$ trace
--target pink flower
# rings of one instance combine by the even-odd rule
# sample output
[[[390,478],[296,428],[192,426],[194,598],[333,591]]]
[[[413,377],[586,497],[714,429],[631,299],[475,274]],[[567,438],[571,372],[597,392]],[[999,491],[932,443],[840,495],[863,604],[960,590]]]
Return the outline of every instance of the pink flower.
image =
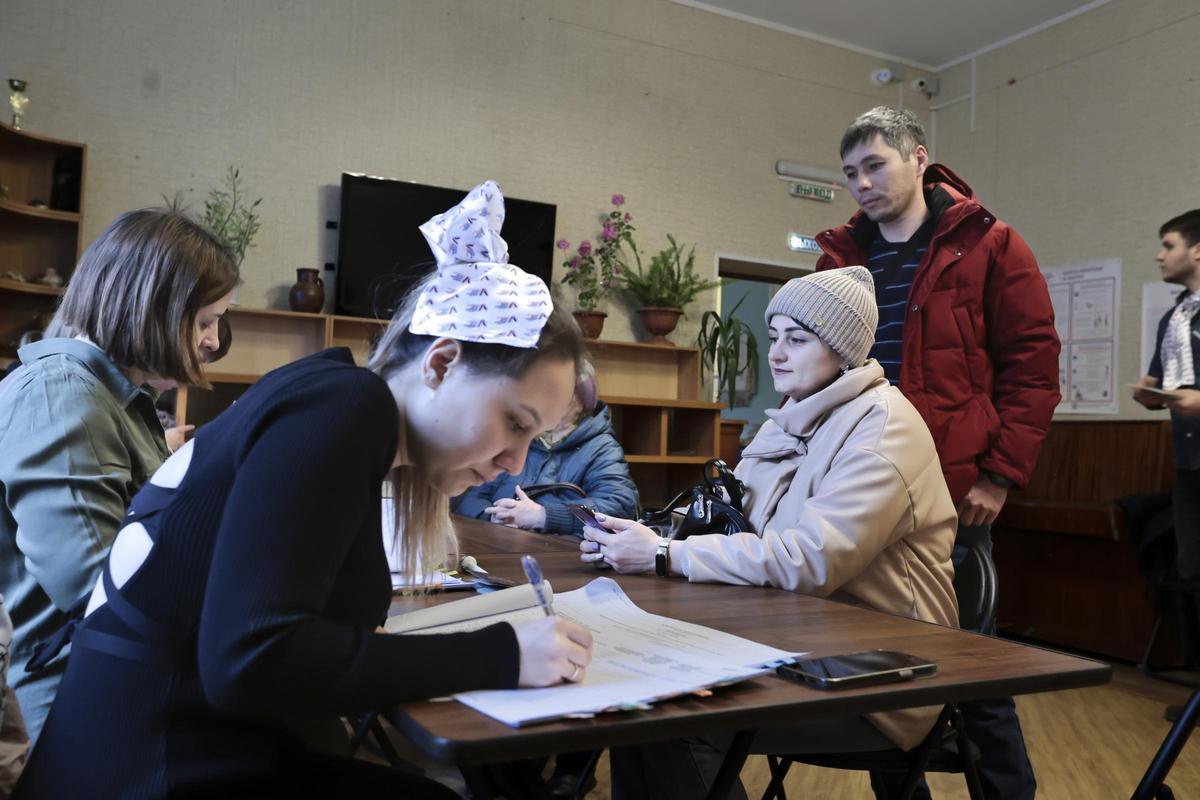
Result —
[[[625,202],[625,198],[623,194],[618,193],[612,196],[611,201],[614,206],[622,206]]]
[[[565,239],[559,239],[556,243],[557,249],[564,250],[568,249],[570,246],[570,242]]]
[[[590,255],[592,251],[592,246],[589,240],[583,240],[578,247],[578,254],[581,256],[586,257]]]
[[[618,233],[616,225],[610,222],[604,222],[601,237],[604,241],[612,241],[618,237]]]
[[[630,223],[632,220],[632,216],[630,213],[626,212],[623,219],[625,223]]]
[[[580,258],[579,256],[575,256],[568,262],[568,266],[570,269],[574,269],[578,268]]]

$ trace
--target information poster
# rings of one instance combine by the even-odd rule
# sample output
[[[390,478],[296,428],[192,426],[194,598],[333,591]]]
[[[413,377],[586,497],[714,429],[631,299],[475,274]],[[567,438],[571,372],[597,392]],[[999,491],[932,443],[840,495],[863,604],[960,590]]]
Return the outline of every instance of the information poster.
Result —
[[[1180,293],[1185,290],[1182,286],[1157,281],[1143,284],[1142,293],[1141,360],[1139,378],[1147,374],[1156,344],[1158,325],[1164,314],[1173,308]]]
[[[1056,412],[1082,414],[1116,414],[1118,410],[1118,373],[1119,311],[1121,263],[1119,259],[1044,269],[1043,274],[1047,282],[1055,314],[1055,325],[1062,344],[1059,367],[1059,381],[1062,398]]]

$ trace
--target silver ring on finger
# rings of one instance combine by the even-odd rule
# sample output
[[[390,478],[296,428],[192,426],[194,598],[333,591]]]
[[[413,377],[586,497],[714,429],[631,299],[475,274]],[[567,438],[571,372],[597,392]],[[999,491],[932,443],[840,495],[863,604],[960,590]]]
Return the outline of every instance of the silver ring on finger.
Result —
[[[570,682],[574,682],[579,675],[581,669],[579,665],[572,662],[573,669],[571,673],[566,677],[566,681]]]

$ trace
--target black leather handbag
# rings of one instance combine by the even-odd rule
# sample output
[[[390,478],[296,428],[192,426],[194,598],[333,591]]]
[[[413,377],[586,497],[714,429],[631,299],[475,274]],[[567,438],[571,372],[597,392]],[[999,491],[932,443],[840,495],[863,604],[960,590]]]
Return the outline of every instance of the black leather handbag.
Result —
[[[692,535],[718,533],[727,535],[750,529],[742,507],[744,484],[736,478],[724,461],[718,458],[709,460],[704,466],[703,483],[680,493],[665,507],[656,511],[645,511],[639,520],[644,524],[669,532],[675,530],[671,538],[677,540],[684,539]],[[676,523],[679,513],[676,509],[683,509],[681,519]]]

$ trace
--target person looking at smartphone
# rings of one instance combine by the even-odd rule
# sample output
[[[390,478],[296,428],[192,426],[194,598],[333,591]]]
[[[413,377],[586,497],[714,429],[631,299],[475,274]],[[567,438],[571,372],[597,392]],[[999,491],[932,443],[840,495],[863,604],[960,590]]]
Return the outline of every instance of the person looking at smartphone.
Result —
[[[627,518],[601,517],[602,530],[588,526],[580,546],[583,560],[608,564],[621,573],[654,571],[700,581],[775,587],[860,605],[945,626],[958,624],[951,555],[958,518],[929,432],[914,406],[887,379],[878,361],[866,358],[874,339],[878,316],[871,273],[859,265],[791,279],[769,302],[765,315],[770,337],[769,359],[775,389],[786,396],[784,407],[771,411],[734,472],[747,488],[742,502],[752,530],[728,535],[699,535],[679,541],[661,541],[654,531]],[[612,753],[614,798],[698,797],[707,793],[730,739],[696,737],[671,743],[614,749]],[[940,709],[920,708],[760,731],[752,752],[838,752],[915,747],[930,730]]]
[[[452,501],[451,508],[456,513],[522,529],[582,538],[583,524],[570,513],[568,504],[580,503],[606,514],[629,517],[637,516],[638,490],[631,478],[623,450],[615,437],[610,409],[598,399],[593,367],[585,361],[580,379],[565,416],[554,428],[540,435],[533,441],[523,470],[518,474],[503,474],[496,479],[470,489]]]
[[[1149,409],[1170,409],[1176,469],[1172,501],[1177,547],[1177,570],[1179,578],[1186,581],[1200,581],[1200,391],[1197,387],[1197,377],[1200,373],[1200,276],[1200,208],[1170,219],[1159,228],[1160,248],[1157,256],[1163,281],[1184,287],[1174,307],[1163,316],[1158,325],[1155,352],[1147,374],[1135,385],[1171,391],[1175,400],[1141,389],[1134,391],[1134,400]]]

